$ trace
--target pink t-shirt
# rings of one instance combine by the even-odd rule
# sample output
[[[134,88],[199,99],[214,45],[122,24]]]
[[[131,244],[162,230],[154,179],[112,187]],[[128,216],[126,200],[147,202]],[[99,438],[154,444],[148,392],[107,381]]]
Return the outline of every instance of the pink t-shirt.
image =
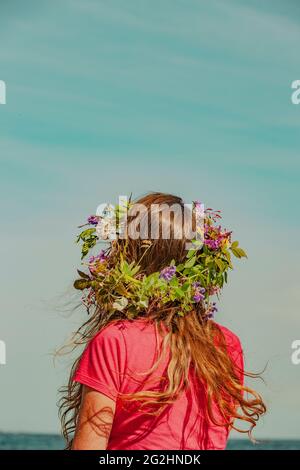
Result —
[[[148,415],[137,409],[139,405],[135,402],[126,402],[118,397],[119,393],[131,393],[143,390],[164,390],[163,382],[157,378],[166,375],[166,368],[168,364],[168,357],[160,362],[159,367],[151,373],[145,374],[156,361],[160,338],[156,332],[155,325],[147,320],[142,318],[131,321],[125,320],[113,322],[100,331],[88,345],[83,354],[73,379],[98,391],[116,401],[116,409],[108,446],[108,450],[186,450],[225,449],[228,436],[228,432],[225,427],[208,423],[204,416],[206,407],[205,389],[190,371],[190,385],[173,404],[168,405],[159,416]],[[243,372],[243,355],[240,342],[237,336],[225,327],[219,325],[225,336],[229,354],[239,370]]]

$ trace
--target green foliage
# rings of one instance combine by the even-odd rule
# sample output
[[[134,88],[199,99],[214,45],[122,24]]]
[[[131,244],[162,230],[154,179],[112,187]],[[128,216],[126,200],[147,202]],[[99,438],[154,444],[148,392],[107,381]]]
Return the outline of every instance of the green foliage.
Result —
[[[73,283],[75,289],[82,290],[86,289],[86,288],[90,287],[91,283],[89,280],[80,279],[76,279],[78,280],[75,280],[74,285]]]
[[[188,251],[184,262],[176,266],[173,259],[169,265],[176,267],[176,273],[167,281],[159,271],[146,276],[142,271],[139,263],[133,262],[129,263],[125,258],[125,253],[121,254],[117,262],[111,263],[106,259],[98,260],[89,274],[78,269],[79,278],[74,283],[74,287],[79,290],[88,290],[88,294],[93,292],[92,301],[102,305],[110,312],[121,312],[129,318],[133,318],[140,312],[145,312],[153,306],[160,308],[172,306],[178,307],[178,315],[183,316],[192,309],[197,302],[195,295],[200,286],[204,296],[203,302],[209,310],[209,302],[211,295],[217,294],[228,280],[228,271],[233,268],[232,261],[232,255],[237,258],[247,257],[246,253],[239,245],[238,241],[231,242],[231,232],[222,232],[219,227],[214,227],[212,219],[208,218],[207,226],[209,241],[202,246],[198,240],[193,243],[193,248]],[[98,238],[95,227],[83,230],[77,237],[77,243],[82,243],[81,250],[82,260],[90,251],[96,245]],[[116,216],[121,217],[123,209],[118,207]]]
[[[77,243],[81,241],[83,241],[81,252],[82,255],[81,258],[82,259],[87,255],[91,248],[95,246],[98,239],[97,235],[95,234],[96,230],[95,228],[89,228],[80,233],[76,241]]]
[[[239,258],[246,257],[247,259],[247,255],[243,249],[239,247],[239,243],[238,241],[234,241],[231,245],[231,247],[230,248],[235,257]]]

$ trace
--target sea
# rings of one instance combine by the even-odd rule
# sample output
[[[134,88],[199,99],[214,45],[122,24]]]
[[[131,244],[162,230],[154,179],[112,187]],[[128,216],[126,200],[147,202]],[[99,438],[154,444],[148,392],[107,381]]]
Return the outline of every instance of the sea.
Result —
[[[63,440],[59,435],[49,434],[10,433],[0,432],[0,450],[59,450],[64,448],[64,444]],[[286,440],[282,439],[270,440],[260,440],[259,443],[255,444],[246,439],[230,439],[227,446],[227,450],[300,450],[300,440]]]

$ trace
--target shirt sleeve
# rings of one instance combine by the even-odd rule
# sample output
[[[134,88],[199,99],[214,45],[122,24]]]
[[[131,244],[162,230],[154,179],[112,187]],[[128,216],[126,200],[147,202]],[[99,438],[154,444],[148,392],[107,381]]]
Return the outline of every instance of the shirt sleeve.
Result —
[[[121,389],[122,381],[122,377],[124,374],[124,362],[126,353],[124,340],[122,332],[111,325],[109,325],[102,330],[90,341],[83,353],[76,371],[73,377],[73,380],[82,384],[90,387],[112,399],[115,401]]]

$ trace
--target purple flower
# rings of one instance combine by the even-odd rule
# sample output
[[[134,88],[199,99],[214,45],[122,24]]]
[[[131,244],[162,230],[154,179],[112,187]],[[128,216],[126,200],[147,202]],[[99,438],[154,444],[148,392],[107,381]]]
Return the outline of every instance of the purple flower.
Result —
[[[99,263],[101,263],[107,260],[108,256],[103,249],[98,255],[94,256],[91,256],[89,259],[89,269],[92,275],[97,273],[97,268],[100,266],[96,264]]]
[[[214,302],[211,304],[210,304],[207,310],[207,314],[206,312],[207,318],[209,318],[210,319],[214,317],[214,315],[218,310],[216,306],[216,303]]]
[[[204,242],[205,245],[209,247],[209,248],[213,250],[217,250],[219,248],[220,244],[220,240],[218,239],[214,240],[210,239],[205,239]]]
[[[199,302],[204,299],[204,295],[202,293],[198,292],[196,293],[195,294],[193,298],[194,301],[198,303]]]
[[[222,229],[220,225],[218,226],[213,226],[209,224],[205,224],[204,229],[204,244],[210,248],[212,250],[217,250],[227,241],[231,239],[231,232],[227,231],[222,232]]]
[[[170,281],[172,279],[176,272],[176,266],[170,266],[165,268],[160,272],[160,276],[159,277],[167,281]]]
[[[195,290],[193,298],[194,301],[198,303],[199,302],[204,299],[205,296],[204,295],[206,291],[205,288],[201,287],[200,283],[199,282],[195,282],[194,281],[193,286]]]
[[[97,225],[99,220],[99,217],[94,215],[90,215],[92,216],[89,216],[87,220],[88,224],[93,225]]]
[[[220,287],[218,286],[211,286],[209,289],[209,295],[214,295],[218,293],[220,289]]]
[[[102,251],[97,255],[95,256],[91,256],[89,259],[89,263],[92,264],[98,261],[102,262],[107,260],[108,257],[104,250],[100,250]]]

